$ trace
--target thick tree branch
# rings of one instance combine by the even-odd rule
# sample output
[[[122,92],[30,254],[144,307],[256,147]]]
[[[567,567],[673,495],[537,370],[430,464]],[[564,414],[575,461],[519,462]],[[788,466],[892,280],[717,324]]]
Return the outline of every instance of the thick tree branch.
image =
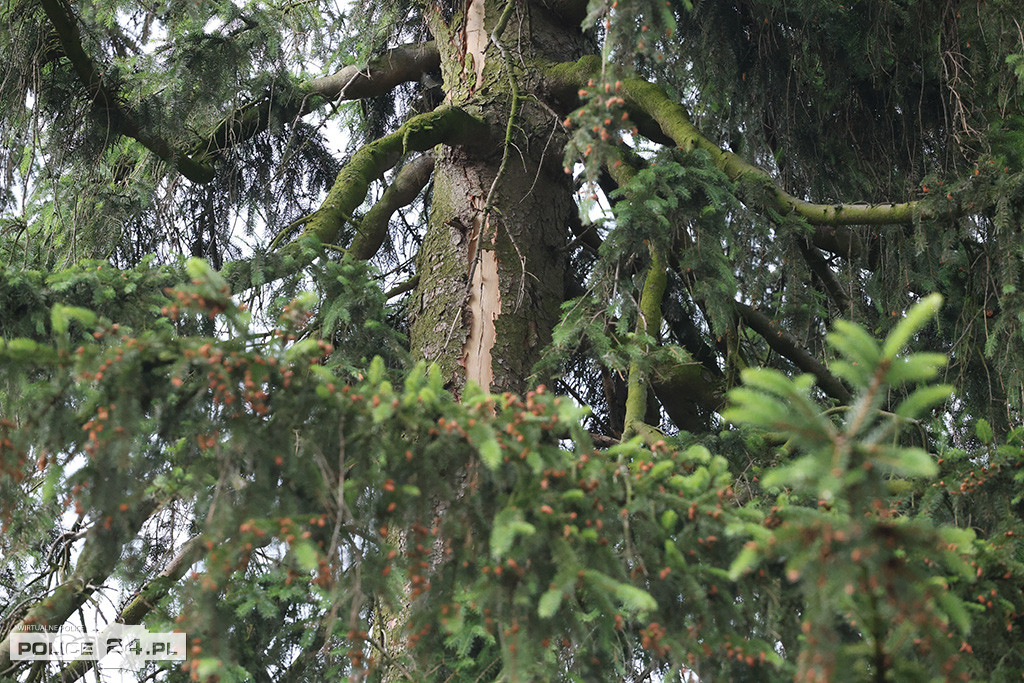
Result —
[[[167,595],[173,585],[182,578],[192,565],[201,558],[203,550],[200,537],[193,537],[184,544],[178,553],[157,576],[147,583],[119,614],[114,622],[126,625],[138,625],[157,603]],[[59,681],[77,681],[95,666],[95,660],[77,660],[62,669],[58,677]]]
[[[850,391],[819,361],[803,348],[799,341],[766,315],[739,301],[734,304],[737,311],[749,327],[759,334],[773,350],[789,360],[800,369],[815,376],[819,385],[825,393],[843,403],[849,403],[851,399]]]
[[[396,131],[364,146],[354,154],[349,162],[340,172],[321,207],[310,216],[300,237],[266,260],[258,282],[253,280],[253,264],[251,260],[237,261],[227,264],[223,272],[236,291],[296,272],[310,263],[321,253],[318,245],[336,243],[342,227],[365,199],[371,183],[379,178],[408,152],[428,150],[439,144],[462,146],[491,145],[488,125],[458,107],[445,106],[411,118]]]
[[[391,216],[399,209],[413,202],[427,184],[433,171],[435,158],[433,154],[429,153],[415,158],[405,165],[397,174],[378,202],[366,213],[360,222],[357,232],[347,252],[358,259],[365,260],[374,256],[383,244],[388,232]]]
[[[348,66],[331,75],[311,80],[300,85],[296,91],[269,92],[263,97],[242,107],[225,118],[205,142],[195,148],[194,153],[215,154],[233,145],[250,139],[267,129],[273,119],[288,121],[305,116],[330,101],[359,99],[385,94],[401,83],[420,80],[423,74],[439,68],[439,56],[434,41],[398,46],[373,59],[364,66]]]
[[[650,250],[651,254],[651,264],[645,279],[640,299],[638,329],[649,337],[658,338],[662,321],[662,302],[667,286],[666,260],[659,250],[652,245]],[[647,410],[647,395],[650,383],[647,371],[643,369],[639,360],[635,360],[630,363],[628,379],[623,438],[638,434],[643,435]]]
[[[348,165],[342,169],[321,207],[308,221],[303,234],[316,236],[322,244],[335,242],[341,228],[365,199],[370,183],[379,178],[408,152],[428,150],[440,143],[471,146],[487,139],[489,130],[486,124],[457,107],[445,106],[412,118],[396,131],[365,146],[353,155]]]
[[[661,87],[639,78],[629,78],[622,81],[619,94],[625,99],[631,115],[644,135],[659,142],[667,136],[675,145],[685,150],[702,149],[710,155],[715,165],[734,181],[746,178],[764,182],[771,190],[769,197],[773,209],[783,215],[796,214],[814,225],[877,225],[910,223],[917,214],[927,218],[930,214],[919,202],[860,204],[817,204],[799,199],[778,187],[767,172],[747,162],[734,153],[722,149],[701,134],[691,122],[685,109],[681,104],[671,99]],[[576,62],[555,65],[545,70],[549,82],[565,99],[569,92],[585,87],[588,81],[600,75],[600,58],[591,54]]]
[[[57,36],[63,51],[92,100],[93,106],[106,115],[114,130],[123,135],[135,139],[161,159],[175,168],[184,176],[194,182],[203,183],[211,181],[215,173],[211,166],[197,161],[181,151],[177,150],[165,139],[144,129],[116,91],[111,90],[104,82],[100,70],[84,50],[72,7],[64,0],[40,0],[43,8]]]
[[[373,59],[364,67],[348,66],[331,75],[310,81],[302,87],[307,92],[331,100],[349,100],[382,95],[404,82],[420,80],[424,73],[437,70],[440,66],[440,58],[434,41],[398,46]]]
[[[776,211],[784,215],[795,213],[813,225],[905,224],[911,222],[916,212],[922,212],[919,202],[863,204],[816,204],[799,199],[778,187],[767,172],[747,162],[737,155],[721,148],[702,135],[690,121],[683,106],[669,98],[661,87],[636,77],[623,82],[624,96],[631,107],[643,111],[659,125],[660,130],[670,137],[681,148],[688,151],[698,148],[707,152],[715,164],[733,181],[750,178],[761,181],[773,189],[770,198]]]
[[[142,525],[157,507],[155,501],[145,501],[126,512],[109,526],[98,523],[87,533],[85,545],[72,575],[47,598],[35,606],[12,628],[12,632],[21,630],[30,625],[59,625],[64,623],[107,579],[119,563],[122,547],[137,534]],[[12,666],[10,632],[0,643],[0,677],[8,675]]]

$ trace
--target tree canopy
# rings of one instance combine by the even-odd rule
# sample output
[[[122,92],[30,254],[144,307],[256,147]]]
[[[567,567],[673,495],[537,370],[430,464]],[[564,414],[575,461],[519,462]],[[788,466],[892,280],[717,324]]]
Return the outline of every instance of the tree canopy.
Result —
[[[185,662],[154,661],[136,674],[164,681],[419,680],[1012,680],[1024,675],[1024,471],[1024,34],[1020,4],[1011,0],[634,0],[399,0],[353,4],[267,0],[11,0],[0,7],[0,171],[0,680],[102,679],[107,663],[20,661],[10,644],[18,631],[123,624],[188,634]]]

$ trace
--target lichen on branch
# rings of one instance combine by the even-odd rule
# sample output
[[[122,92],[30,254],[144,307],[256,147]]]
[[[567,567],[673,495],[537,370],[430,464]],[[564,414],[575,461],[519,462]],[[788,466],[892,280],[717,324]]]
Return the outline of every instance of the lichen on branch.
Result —
[[[268,260],[258,282],[254,280],[253,264],[250,260],[232,262],[225,269],[225,276],[237,290],[296,272],[312,262],[320,252],[316,245],[335,244],[342,228],[366,198],[370,185],[398,163],[406,153],[427,151],[437,145],[476,146],[489,143],[489,128],[484,122],[458,107],[444,106],[410,119],[397,130],[360,148],[340,172],[319,209],[309,216],[298,238],[280,249]],[[366,247],[358,242],[361,254]]]
[[[929,218],[930,212],[917,201],[867,204],[858,203],[819,204],[799,199],[778,186],[770,174],[729,151],[723,149],[703,135],[691,122],[684,106],[671,98],[662,87],[634,76],[618,80],[615,91],[608,96],[622,99],[640,134],[657,142],[674,144],[684,151],[703,150],[709,154],[715,165],[734,181],[744,179],[764,182],[770,189],[767,198],[771,209],[783,215],[796,214],[812,225],[827,226],[909,224],[917,216]],[[591,55],[574,62],[549,66],[545,72],[549,83],[560,95],[562,100],[574,100],[577,92],[584,92],[590,83],[601,78],[600,57]]]

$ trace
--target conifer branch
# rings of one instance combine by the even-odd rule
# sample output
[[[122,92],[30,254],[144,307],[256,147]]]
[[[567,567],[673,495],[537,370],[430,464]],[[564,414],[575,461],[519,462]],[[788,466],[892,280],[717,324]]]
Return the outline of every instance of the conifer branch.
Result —
[[[213,167],[198,161],[183,152],[174,148],[167,140],[145,129],[138,121],[119,93],[112,89],[104,82],[101,70],[88,55],[83,47],[72,7],[66,0],[40,0],[43,8],[56,34],[64,53],[91,98],[93,107],[106,115],[110,124],[116,132],[136,140],[191,181],[204,184],[214,178]]]
[[[799,341],[775,321],[763,313],[741,302],[736,302],[734,307],[749,327],[764,339],[772,350],[791,361],[798,368],[815,376],[821,389],[831,397],[845,404],[851,401],[852,395],[843,383],[828,370],[826,366],[808,352]]]
[[[335,73],[300,84],[296,91],[271,92],[227,115],[205,142],[195,148],[194,153],[215,154],[233,145],[251,139],[268,128],[272,120],[294,120],[309,114],[330,101],[359,99],[385,94],[401,83],[420,80],[423,74],[439,68],[439,54],[433,41],[398,46],[371,60],[364,66],[349,65]]]
[[[402,167],[377,203],[368,211],[360,222],[348,252],[357,259],[365,260],[373,257],[383,244],[387,234],[391,216],[399,209],[412,203],[427,184],[433,171],[435,158],[433,154],[429,153],[415,158]]]
[[[664,143],[670,141],[687,152],[700,148],[709,154],[714,164],[732,180],[751,179],[765,183],[770,190],[768,198],[772,209],[783,215],[795,214],[812,225],[827,226],[910,224],[916,215],[926,218],[932,213],[917,201],[884,203],[819,204],[799,199],[778,186],[770,174],[710,141],[693,125],[683,105],[670,98],[662,87],[637,77],[621,80],[619,93],[623,98],[640,133],[653,140]],[[578,89],[585,87],[588,81],[600,75],[600,57],[591,55],[574,62],[554,65],[545,69],[549,84],[566,101],[573,100]]]

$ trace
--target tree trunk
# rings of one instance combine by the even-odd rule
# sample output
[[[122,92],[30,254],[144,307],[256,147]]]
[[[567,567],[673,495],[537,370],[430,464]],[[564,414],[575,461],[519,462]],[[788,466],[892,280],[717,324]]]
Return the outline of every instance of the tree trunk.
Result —
[[[429,22],[439,47],[447,99],[487,121],[496,144],[483,152],[441,146],[438,152],[428,230],[419,258],[420,284],[415,295],[411,339],[414,353],[441,366],[453,392],[460,395],[467,379],[492,392],[524,392],[531,370],[556,323],[563,292],[567,229],[573,206],[571,178],[564,173],[562,156],[566,137],[554,111],[545,101],[535,65],[548,61],[565,61],[579,58],[585,40],[573,23],[534,6],[504,5],[493,0],[470,0],[464,14],[446,18],[436,4]]]

